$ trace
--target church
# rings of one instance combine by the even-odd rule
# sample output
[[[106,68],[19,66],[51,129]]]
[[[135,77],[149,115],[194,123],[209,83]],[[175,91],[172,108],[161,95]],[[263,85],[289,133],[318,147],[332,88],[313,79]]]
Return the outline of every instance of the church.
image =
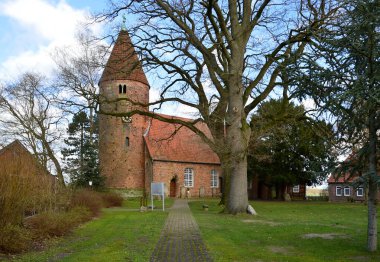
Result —
[[[172,197],[184,197],[186,193],[192,197],[219,196],[222,188],[222,177],[220,161],[218,157],[204,141],[194,133],[185,127],[176,124],[164,122],[147,116],[135,114],[131,117],[116,116],[131,110],[148,111],[149,94],[150,86],[127,31],[121,30],[116,41],[99,82],[101,112],[106,112],[114,114],[99,114],[99,148],[100,170],[101,175],[105,177],[106,184],[108,188],[125,190],[135,195],[150,194],[150,182],[164,182],[166,195]],[[198,127],[207,134],[209,130],[204,123],[198,123]],[[179,118],[175,116],[161,115],[167,118]],[[183,120],[191,121],[191,119],[181,118]]]

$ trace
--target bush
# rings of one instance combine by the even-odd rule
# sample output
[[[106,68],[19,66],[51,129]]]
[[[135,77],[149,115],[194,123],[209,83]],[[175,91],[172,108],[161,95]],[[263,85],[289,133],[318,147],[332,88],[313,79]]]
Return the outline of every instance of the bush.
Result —
[[[106,208],[113,207],[117,207],[122,206],[124,200],[122,196],[119,194],[112,192],[107,192],[105,193],[101,193],[101,198],[102,196],[103,203]]]
[[[30,229],[33,233],[34,238],[39,239],[56,236],[62,236],[66,234],[72,230],[76,226],[90,219],[91,219],[91,215],[87,208],[83,207],[77,207],[67,212],[44,212],[39,214],[28,218],[24,221],[26,228]]]
[[[0,251],[4,252],[5,253],[16,253],[28,250],[32,242],[30,241],[32,240],[30,232],[26,229],[18,225],[6,224],[5,226],[1,227],[0,228]]]
[[[84,207],[88,208],[93,216],[97,216],[100,212],[101,209],[103,205],[103,201],[101,197],[98,192],[87,190],[79,190],[81,191],[76,191],[73,195],[71,201],[71,206],[72,208],[77,207]]]
[[[23,163],[26,166],[22,170],[22,164],[18,166],[14,163],[15,167],[10,170],[0,167],[0,226],[4,226],[8,224],[16,225],[21,224],[25,214],[34,214],[38,212],[52,208],[54,204],[54,193],[52,183],[52,176],[41,173],[35,173],[27,168],[28,167],[27,163]]]

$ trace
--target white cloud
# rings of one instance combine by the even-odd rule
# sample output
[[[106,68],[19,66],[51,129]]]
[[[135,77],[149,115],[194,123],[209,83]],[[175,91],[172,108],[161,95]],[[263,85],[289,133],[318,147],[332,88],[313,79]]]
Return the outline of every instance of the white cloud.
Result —
[[[75,32],[79,22],[84,22],[87,14],[84,10],[75,10],[64,1],[62,0],[55,5],[45,0],[10,0],[0,5],[3,14],[17,21],[21,25],[29,28],[35,32],[37,37],[42,37],[47,40],[54,41],[59,41],[66,42],[73,38],[73,32]]]
[[[316,105],[313,99],[309,98],[308,98],[304,100],[303,99],[301,103],[302,103],[306,110],[312,110],[316,109]]]
[[[149,101],[150,103],[155,102],[160,100],[160,91],[156,86],[152,86],[150,90],[149,91]]]
[[[19,53],[8,56],[5,61],[1,61],[0,68],[1,71],[0,78],[4,79],[9,79],[25,71],[31,70],[47,74],[51,73],[54,67],[54,63],[50,56],[57,47],[70,46],[75,44],[75,35],[81,24],[85,23],[88,16],[87,10],[77,10],[68,5],[64,0],[57,1],[41,0],[6,0],[0,4],[0,15],[5,16],[17,23],[16,30],[14,28],[14,41],[18,41],[18,33],[23,32],[24,34],[22,40],[25,44],[24,48],[25,50]],[[96,24],[91,26],[91,30],[97,35],[101,32],[102,25]],[[38,46],[33,50],[28,50],[28,46]],[[21,31],[16,32],[17,28]],[[27,39],[24,38],[27,34]]]
[[[16,76],[22,74],[20,73],[28,71],[33,72],[37,72],[42,73],[46,75],[49,75],[54,67],[54,63],[50,57],[49,53],[50,53],[49,49],[55,48],[51,46],[49,47],[45,47],[40,49],[36,52],[27,51],[22,53],[15,56],[11,56],[0,65],[1,70],[0,75],[0,79],[11,79]]]

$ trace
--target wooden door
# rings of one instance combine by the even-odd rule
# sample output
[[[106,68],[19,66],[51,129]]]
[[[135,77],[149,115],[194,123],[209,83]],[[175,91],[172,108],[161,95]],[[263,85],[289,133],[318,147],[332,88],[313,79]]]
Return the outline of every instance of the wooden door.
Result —
[[[172,179],[170,182],[170,197],[176,197],[176,183],[175,179]]]

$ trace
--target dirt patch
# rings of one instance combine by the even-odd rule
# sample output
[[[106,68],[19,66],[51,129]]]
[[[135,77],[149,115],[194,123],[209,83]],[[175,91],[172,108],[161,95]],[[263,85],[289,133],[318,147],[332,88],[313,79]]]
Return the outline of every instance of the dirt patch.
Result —
[[[353,261],[357,261],[362,262],[360,261],[367,262],[365,261],[370,261],[372,260],[368,257],[362,256],[358,256],[354,257],[348,258]]]
[[[138,238],[138,243],[142,243],[145,244],[149,243],[149,239],[150,240],[147,236],[141,236],[139,237]]]
[[[329,240],[338,238],[345,239],[349,238],[349,236],[344,234],[332,233],[309,233],[311,234],[306,234],[302,236],[303,238],[308,239],[314,238],[331,239]]]
[[[57,254],[54,258],[49,260],[50,261],[57,261],[61,260],[66,257],[72,254],[73,253],[67,252],[69,253],[61,253]]]
[[[285,255],[290,253],[291,252],[290,248],[277,246],[269,246],[268,248],[272,253],[285,254]]]
[[[271,226],[277,226],[282,224],[280,223],[278,223],[270,221],[259,220],[245,219],[246,220],[242,220],[242,222],[247,223],[252,223],[265,224]]]

